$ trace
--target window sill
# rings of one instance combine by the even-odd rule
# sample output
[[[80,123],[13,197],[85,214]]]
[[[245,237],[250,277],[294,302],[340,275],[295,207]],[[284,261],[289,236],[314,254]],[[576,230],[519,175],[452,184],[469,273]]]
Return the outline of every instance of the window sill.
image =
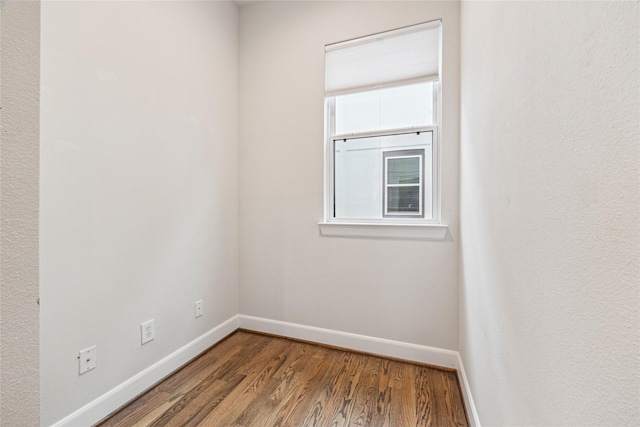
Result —
[[[444,240],[446,236],[448,229],[447,225],[437,224],[407,224],[353,223],[323,222],[318,224],[322,236],[331,237],[354,237],[371,238],[392,239],[425,240]]]

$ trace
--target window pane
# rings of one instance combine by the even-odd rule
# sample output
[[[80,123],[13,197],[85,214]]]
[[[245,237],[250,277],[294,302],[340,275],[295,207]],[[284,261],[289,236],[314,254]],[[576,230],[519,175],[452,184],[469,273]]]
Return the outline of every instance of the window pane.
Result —
[[[414,181],[408,184],[413,184],[422,180],[423,198],[423,210],[419,211],[419,204],[414,202],[410,208],[418,211],[401,211],[421,215],[426,219],[432,218],[432,150],[433,132],[409,133],[408,134],[332,141],[334,150],[333,180],[334,186],[333,214],[336,219],[381,219],[392,212],[385,212],[385,164],[391,162],[393,170],[388,172],[395,184],[386,183],[392,187],[405,184],[399,181]],[[394,209],[409,209],[408,203],[397,200]],[[423,155],[423,172],[415,172]],[[414,189],[419,185],[410,185],[414,192],[419,190]],[[387,203],[387,211],[393,206]]]
[[[387,161],[388,174],[387,179],[387,184],[420,184],[420,157],[405,157],[403,158],[389,158]]]
[[[419,186],[408,186],[406,187],[387,187],[387,214],[402,213],[419,213]]]
[[[364,92],[335,96],[335,134],[342,134],[411,127],[416,126],[427,126],[433,124],[433,82],[426,82],[412,85],[381,89]]]
[[[388,89],[381,91],[381,129],[388,129],[401,128],[415,126],[426,126],[434,124],[433,117],[433,82],[419,84]]]

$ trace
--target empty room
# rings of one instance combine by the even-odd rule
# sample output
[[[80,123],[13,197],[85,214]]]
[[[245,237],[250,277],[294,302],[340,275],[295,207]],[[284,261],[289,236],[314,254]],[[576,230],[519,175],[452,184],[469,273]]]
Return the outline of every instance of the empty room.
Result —
[[[377,1],[1,0],[0,11],[0,426],[86,427],[95,425],[242,426],[640,426],[640,9],[638,1]]]

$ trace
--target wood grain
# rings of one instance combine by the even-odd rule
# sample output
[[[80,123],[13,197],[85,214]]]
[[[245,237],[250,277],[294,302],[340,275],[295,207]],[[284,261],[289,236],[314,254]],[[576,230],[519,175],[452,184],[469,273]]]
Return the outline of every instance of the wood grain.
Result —
[[[242,331],[237,331],[174,374],[99,424],[98,427],[151,426],[234,426],[239,427],[312,426],[316,427],[335,426],[397,427],[412,426],[468,426],[456,372],[360,353],[356,353],[294,340]]]

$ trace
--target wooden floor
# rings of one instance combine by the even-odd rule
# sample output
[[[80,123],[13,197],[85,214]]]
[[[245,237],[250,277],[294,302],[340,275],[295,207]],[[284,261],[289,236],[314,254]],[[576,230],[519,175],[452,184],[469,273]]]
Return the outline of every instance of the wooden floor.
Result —
[[[393,427],[416,426],[468,426],[456,373],[387,359],[328,348],[321,346],[241,331],[237,331],[182,369],[100,424],[100,426],[226,426],[248,427],[295,426],[386,426]]]

